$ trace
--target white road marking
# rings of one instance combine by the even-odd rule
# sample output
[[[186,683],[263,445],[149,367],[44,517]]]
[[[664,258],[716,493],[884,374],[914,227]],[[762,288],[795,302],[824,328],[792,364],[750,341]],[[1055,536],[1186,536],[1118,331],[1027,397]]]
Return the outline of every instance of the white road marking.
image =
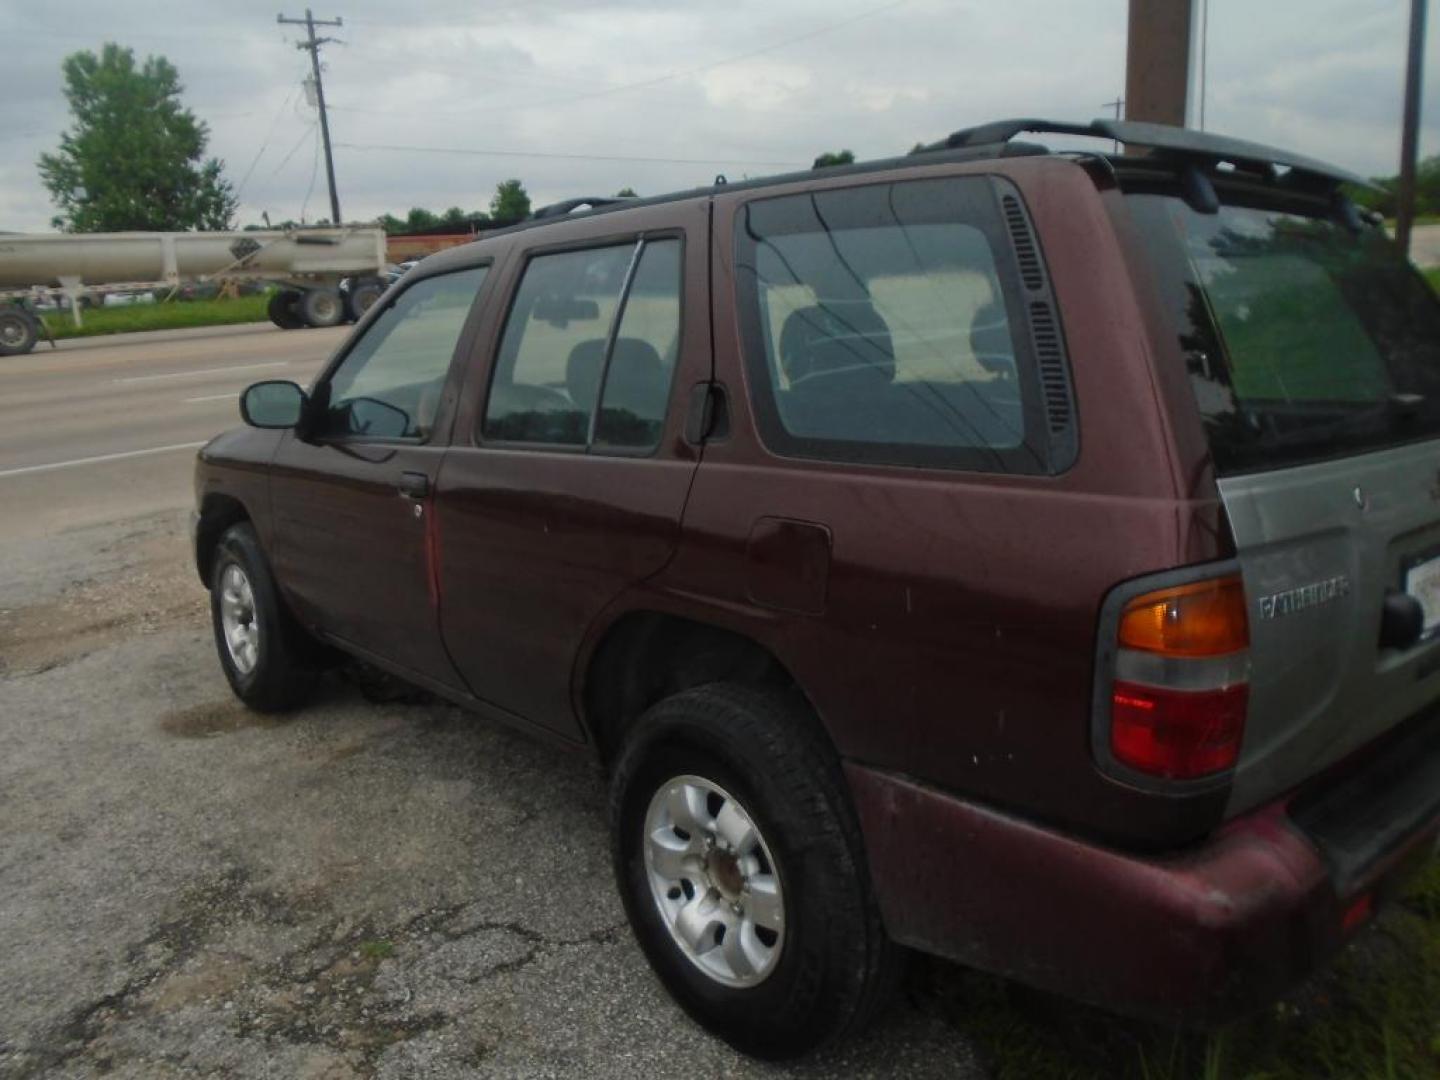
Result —
[[[132,383],[221,374],[238,371],[253,370],[286,366],[290,361],[275,361],[210,369],[187,370],[179,372],[149,375],[122,377],[111,380],[117,384]]]
[[[239,390],[222,394],[210,395],[184,399],[184,403],[189,404],[211,402],[221,400],[238,400],[241,392]]]
[[[57,462],[0,470],[0,478],[29,474],[127,459],[201,447],[206,441],[186,443],[99,455]]]

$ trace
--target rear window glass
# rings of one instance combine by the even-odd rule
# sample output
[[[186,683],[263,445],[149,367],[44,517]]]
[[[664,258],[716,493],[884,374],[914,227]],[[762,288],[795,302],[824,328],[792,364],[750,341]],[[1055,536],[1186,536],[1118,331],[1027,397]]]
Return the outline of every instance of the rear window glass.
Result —
[[[1200,215],[1179,199],[1154,193],[1129,196],[1175,324],[1175,329],[1216,463],[1222,475],[1367,451],[1440,434],[1440,307],[1432,290],[1379,230],[1350,231],[1338,222],[1265,208],[1225,205],[1214,215]]]
[[[1008,248],[988,183],[980,178],[883,184],[757,201],[743,208],[737,240],[741,310],[748,362],[756,385],[756,409],[766,441],[779,451],[805,456],[886,463],[948,464],[1007,471],[1039,471],[1043,458],[1031,447],[1027,406],[1034,393],[1016,346],[1005,282]]]

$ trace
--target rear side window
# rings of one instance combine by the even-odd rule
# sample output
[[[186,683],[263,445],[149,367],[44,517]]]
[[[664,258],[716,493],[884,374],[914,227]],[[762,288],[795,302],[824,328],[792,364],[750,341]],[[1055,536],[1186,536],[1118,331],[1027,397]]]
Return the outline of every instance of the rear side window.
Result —
[[[515,296],[497,355],[482,431],[487,440],[619,450],[629,452],[652,450],[659,442],[680,342],[680,241],[662,239],[538,256],[530,260]]]
[[[1046,468],[1044,422],[1036,417],[1037,389],[1007,235],[988,179],[978,177],[872,185],[754,202],[743,209],[738,231],[738,280],[747,360],[756,389],[756,410],[766,442],[781,453],[841,460],[966,467],[996,471],[1040,472]]]
[[[1352,232],[1336,221],[1257,206],[1224,205],[1213,215],[1200,215],[1175,196],[1132,193],[1126,201],[1141,227],[1156,281],[1175,319],[1175,340],[1184,359],[1218,471],[1222,474],[1259,470],[1355,453],[1440,435],[1440,306],[1433,292],[1378,229]]]

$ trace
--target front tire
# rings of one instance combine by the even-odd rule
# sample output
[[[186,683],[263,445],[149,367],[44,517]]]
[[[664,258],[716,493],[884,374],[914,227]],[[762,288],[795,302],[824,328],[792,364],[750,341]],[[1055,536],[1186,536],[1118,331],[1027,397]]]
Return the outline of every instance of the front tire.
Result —
[[[279,712],[296,708],[307,700],[319,676],[303,631],[284,607],[252,526],[243,522],[228,529],[217,543],[211,570],[212,626],[221,666],[235,695],[249,707],[260,712]]]
[[[871,893],[862,842],[837,758],[804,702],[792,691],[713,683],[681,692],[649,709],[625,743],[612,779],[610,806],[613,858],[620,892],[637,939],[662,983],[693,1018],[743,1052],[770,1060],[799,1055],[867,1023],[888,998],[899,969],[899,952],[884,933]]]

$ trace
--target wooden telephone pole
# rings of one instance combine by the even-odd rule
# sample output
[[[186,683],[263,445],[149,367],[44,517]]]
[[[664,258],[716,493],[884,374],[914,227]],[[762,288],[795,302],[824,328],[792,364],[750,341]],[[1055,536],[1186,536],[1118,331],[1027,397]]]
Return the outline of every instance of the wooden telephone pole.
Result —
[[[333,38],[323,37],[317,38],[315,31],[317,26],[341,27],[344,21],[338,17],[333,20],[316,20],[307,7],[304,19],[288,18],[282,15],[277,15],[277,24],[304,25],[307,29],[309,40],[297,43],[298,48],[309,51],[312,61],[312,67],[325,159],[331,208],[331,224],[337,226],[342,224],[336,184],[328,122],[319,58],[320,46],[337,40]]]
[[[1126,119],[1182,126],[1186,125],[1190,83],[1194,0],[1129,0],[1125,109]]]

